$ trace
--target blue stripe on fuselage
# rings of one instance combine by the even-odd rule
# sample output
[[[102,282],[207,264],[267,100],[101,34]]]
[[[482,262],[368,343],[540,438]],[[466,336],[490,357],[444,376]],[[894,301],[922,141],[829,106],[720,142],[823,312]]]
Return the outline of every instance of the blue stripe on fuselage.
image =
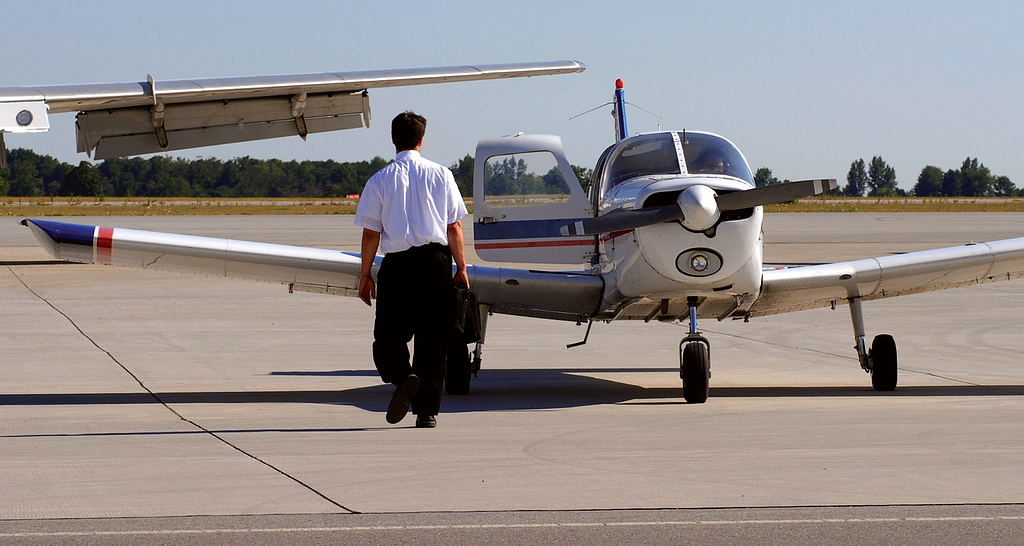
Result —
[[[583,219],[551,219],[549,220],[526,220],[504,221],[489,224],[481,223],[474,224],[474,239],[478,241],[487,240],[498,240],[544,238],[558,238],[562,237],[560,230],[562,226],[574,223]]]

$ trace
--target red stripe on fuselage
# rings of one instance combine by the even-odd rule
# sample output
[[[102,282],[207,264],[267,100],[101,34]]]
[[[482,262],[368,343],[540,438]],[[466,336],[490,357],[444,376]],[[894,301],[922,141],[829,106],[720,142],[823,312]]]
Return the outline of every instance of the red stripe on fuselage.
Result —
[[[97,227],[97,232],[95,245],[96,251],[96,259],[97,263],[108,264],[112,264],[112,244],[114,228]]]

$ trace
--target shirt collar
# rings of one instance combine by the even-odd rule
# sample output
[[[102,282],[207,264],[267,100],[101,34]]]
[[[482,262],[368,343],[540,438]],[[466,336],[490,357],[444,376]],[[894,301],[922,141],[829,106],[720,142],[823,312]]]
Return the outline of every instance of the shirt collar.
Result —
[[[398,160],[409,158],[415,159],[421,156],[420,152],[413,150],[405,150],[396,154],[395,159]]]

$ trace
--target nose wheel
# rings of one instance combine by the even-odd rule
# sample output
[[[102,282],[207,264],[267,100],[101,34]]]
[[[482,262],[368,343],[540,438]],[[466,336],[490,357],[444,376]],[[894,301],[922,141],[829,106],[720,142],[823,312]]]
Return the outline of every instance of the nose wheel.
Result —
[[[701,336],[689,336],[680,342],[680,375],[683,385],[683,396],[687,403],[693,404],[706,402],[709,396],[710,364],[710,346],[708,341]]]
[[[696,326],[696,312],[697,298],[690,297],[688,301],[690,320],[690,330],[688,334],[680,343],[680,375],[683,385],[683,396],[687,403],[705,403],[709,396],[710,366],[710,342],[698,332]]]

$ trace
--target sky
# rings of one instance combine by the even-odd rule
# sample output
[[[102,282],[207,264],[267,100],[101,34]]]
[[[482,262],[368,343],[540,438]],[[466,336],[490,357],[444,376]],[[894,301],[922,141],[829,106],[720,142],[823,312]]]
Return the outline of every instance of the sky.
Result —
[[[752,169],[768,166],[779,179],[836,178],[843,185],[852,161],[880,156],[895,168],[900,187],[910,190],[925,165],[954,170],[969,156],[1024,187],[1024,3],[1017,0],[843,1],[635,1],[402,2],[383,0],[364,2],[220,0],[160,2],[10,0],[0,8],[5,28],[0,40],[1,86],[145,81],[147,73],[160,80],[577,59],[588,67],[582,74],[370,90],[371,128],[238,144],[169,153],[175,157],[241,157],[354,161],[393,156],[389,120],[400,111],[413,110],[429,119],[423,155],[448,166],[475,150],[477,140],[521,132],[561,135],[570,163],[590,167],[615,137],[610,106],[570,119],[611,100],[616,78],[625,80],[629,133],[668,130],[708,131],[727,137],[743,151]],[[56,114],[47,134],[5,135],[8,148],[25,147],[76,165],[89,157],[75,151],[74,114]]]

